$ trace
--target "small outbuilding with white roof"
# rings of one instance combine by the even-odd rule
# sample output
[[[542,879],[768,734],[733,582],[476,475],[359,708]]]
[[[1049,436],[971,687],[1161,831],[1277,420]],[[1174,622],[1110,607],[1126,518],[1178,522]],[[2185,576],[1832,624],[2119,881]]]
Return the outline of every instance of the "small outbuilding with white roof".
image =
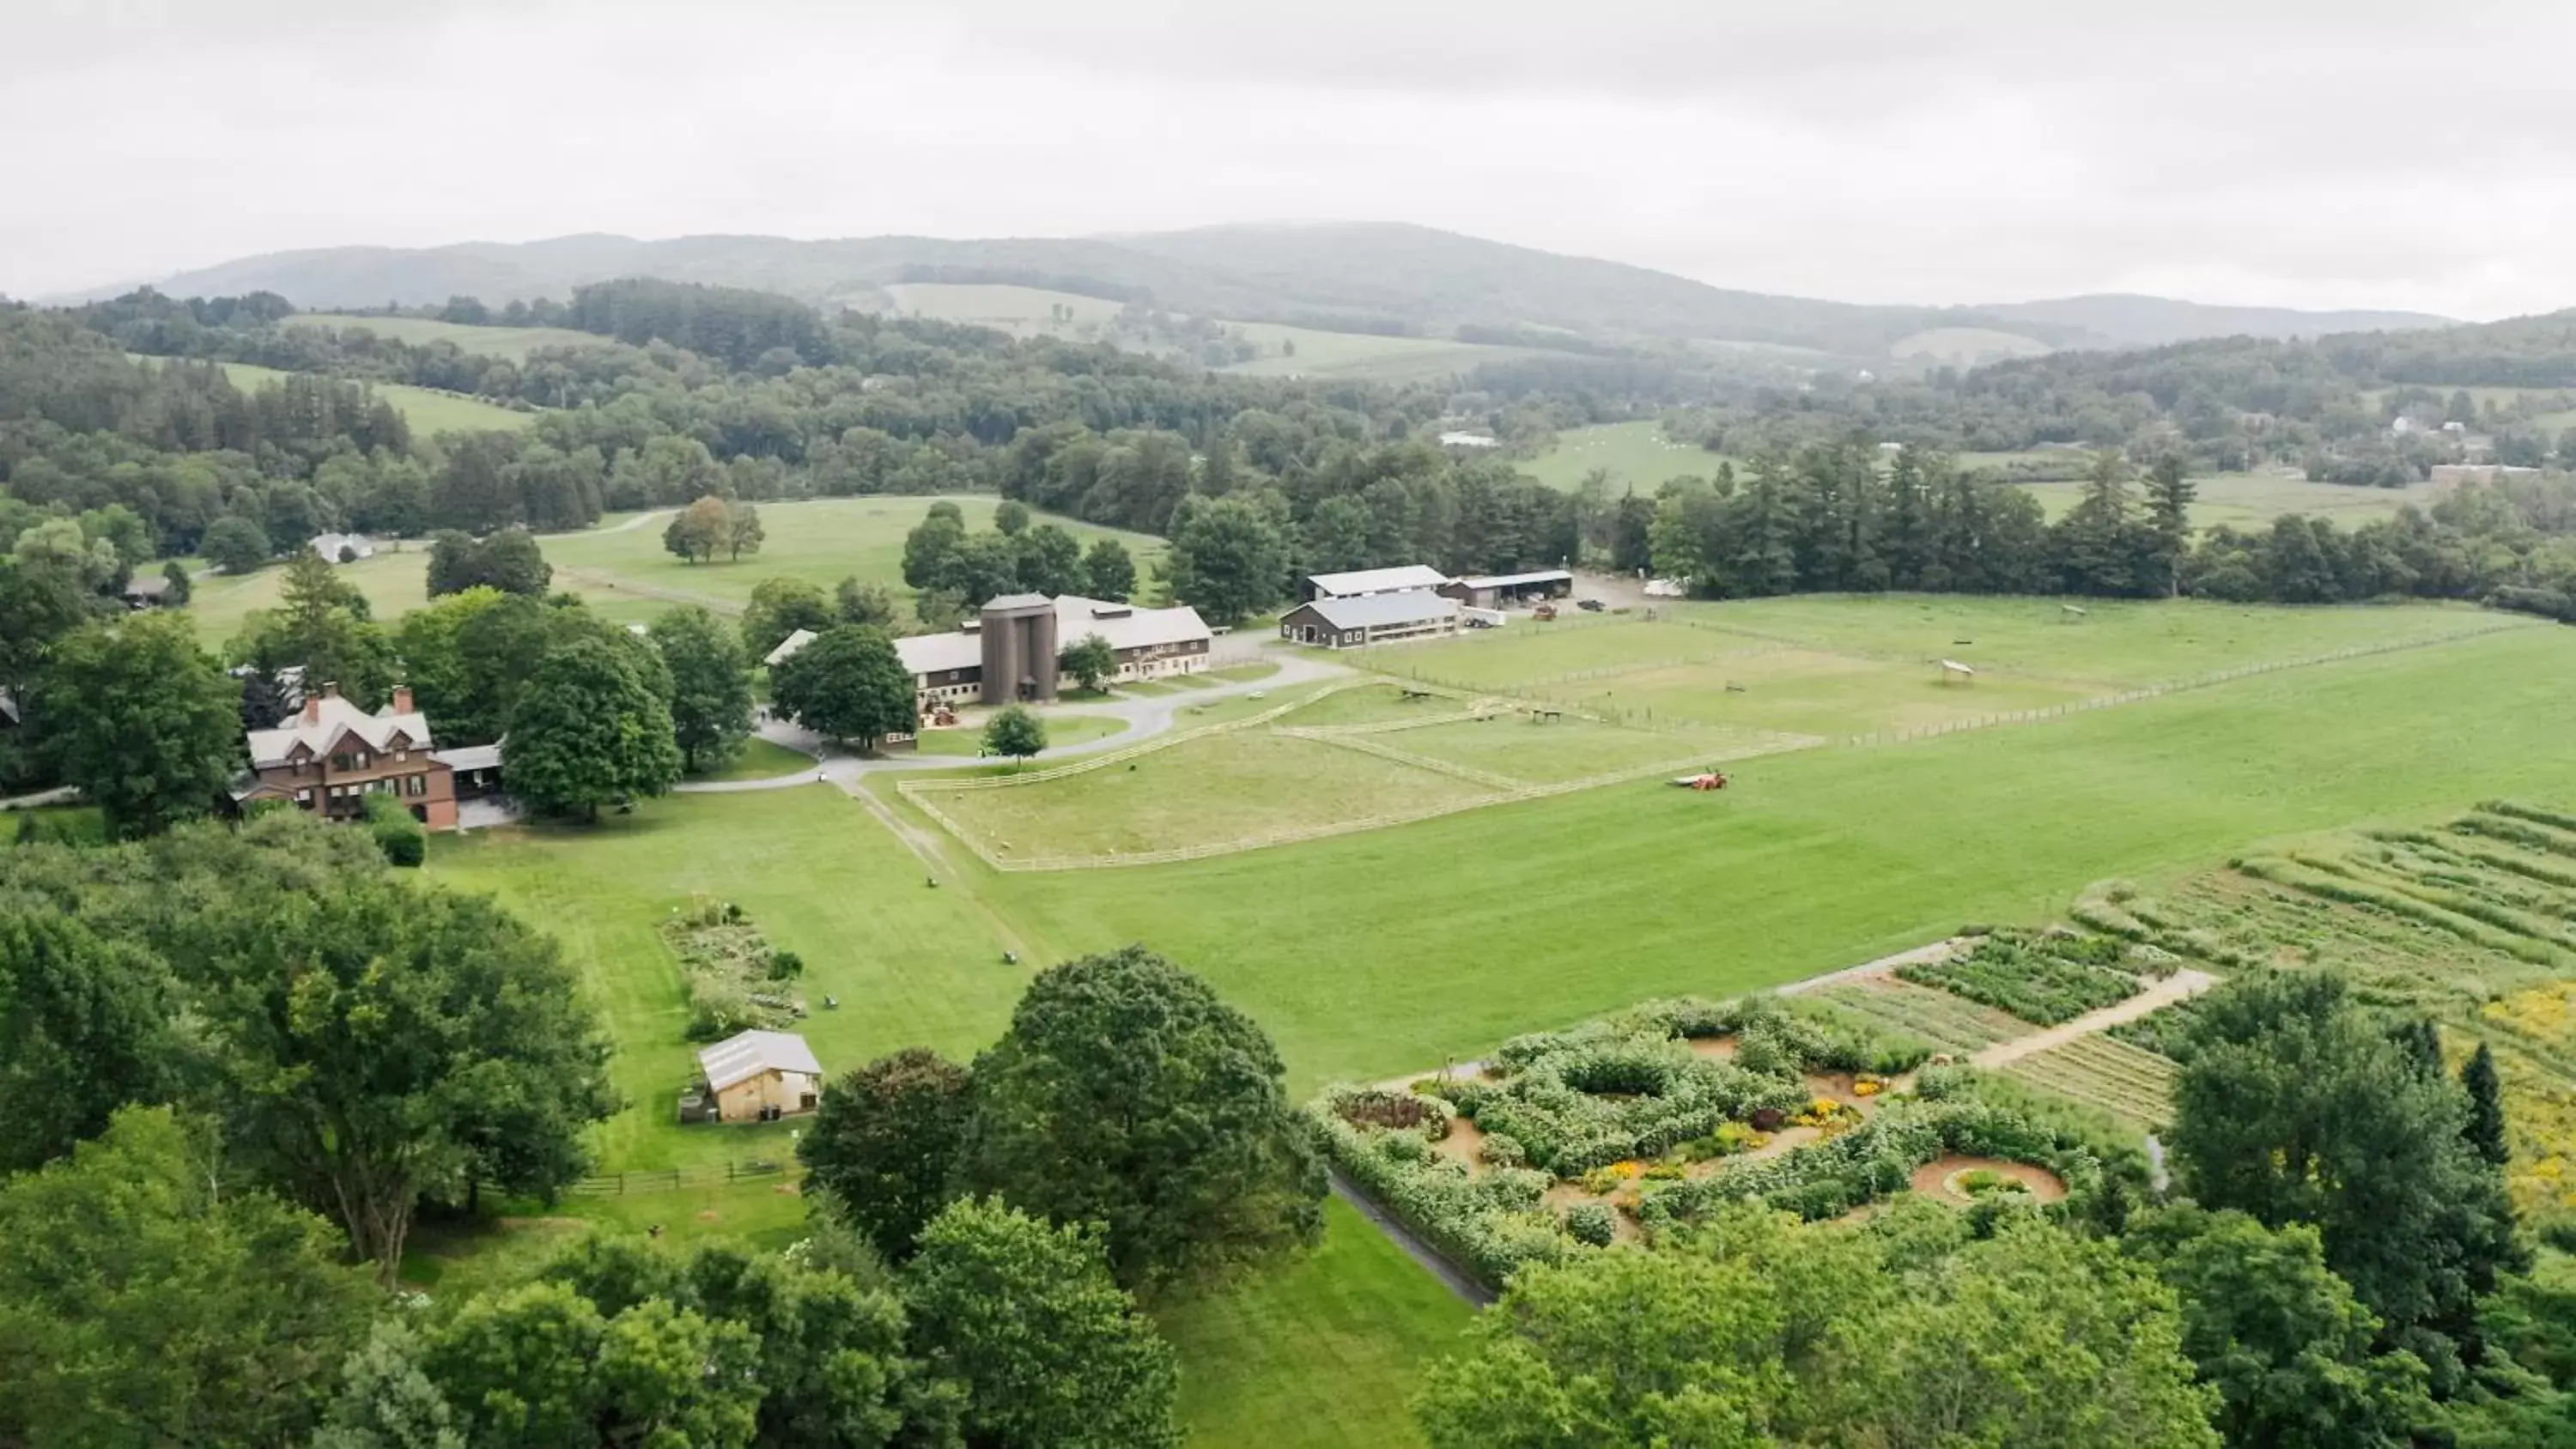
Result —
[[[807,1041],[799,1034],[755,1029],[747,1030],[701,1050],[698,1055],[708,1094],[713,1098],[718,1119],[728,1122],[758,1121],[810,1112],[817,1107],[823,1072]]]

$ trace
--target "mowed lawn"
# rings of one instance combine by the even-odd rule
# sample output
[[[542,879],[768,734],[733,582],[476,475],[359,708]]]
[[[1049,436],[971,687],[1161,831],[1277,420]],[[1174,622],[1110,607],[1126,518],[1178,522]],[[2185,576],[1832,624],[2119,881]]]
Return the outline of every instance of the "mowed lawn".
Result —
[[[1049,938],[1074,951],[1140,940],[1198,969],[1277,1036],[1299,1091],[1338,1077],[1378,1079],[1661,993],[1723,994],[1771,985],[1921,944],[1970,922],[2045,920],[2098,879],[2155,878],[2204,866],[2263,838],[2366,821],[2424,819],[2485,797],[2576,798],[2576,751],[2567,747],[2566,680],[2576,676],[2576,630],[2539,628],[2288,672],[2058,720],[1886,746],[1813,749],[1739,764],[1728,792],[1702,795],[1647,781],[1299,845],[1171,866],[987,876],[989,894],[1013,919],[1043,921]]]
[[[1263,351],[1261,357],[1220,370],[1253,376],[1346,378],[1393,382],[1462,374],[1481,364],[1541,355],[1526,348],[1469,343],[1448,339],[1327,331],[1266,322],[1220,321],[1227,330],[1239,332]]]
[[[1955,659],[1977,668],[2095,684],[2112,691],[2197,678],[2248,664],[2315,657],[2345,649],[2447,638],[2526,622],[2466,605],[2421,604],[2345,607],[2238,605],[2196,600],[2135,601],[1891,594],[1793,597],[1683,606],[1675,612],[1686,621],[1763,638],[1913,661]]]
[[[662,537],[668,514],[659,512],[633,528],[547,536],[541,545],[556,570],[555,587],[580,592],[596,606],[639,605],[649,616],[673,602],[699,602],[721,610],[739,611],[761,580],[782,575],[804,579],[827,591],[849,576],[882,584],[903,595],[902,552],[905,535],[922,522],[935,498],[873,496],[759,504],[764,540],[760,552],[735,560],[690,565],[665,550]],[[1117,537],[1137,560],[1140,580],[1150,576],[1150,563],[1162,554],[1162,540],[1038,514],[1074,534],[1086,549],[1099,537]],[[953,497],[972,533],[989,529],[998,499],[990,496]]]
[[[700,892],[741,905],[774,944],[799,952],[807,966],[799,986],[812,1008],[802,1028],[827,1070],[842,1070],[902,1046],[920,1044],[967,1056],[997,1035],[1033,968],[1003,963],[1005,950],[1035,961],[1033,947],[980,907],[970,889],[929,889],[923,864],[835,786],[819,785],[761,792],[670,796],[590,827],[554,826],[436,837],[428,873],[443,884],[495,894],[521,917],[558,937],[606,1019],[618,1049],[612,1076],[628,1106],[597,1138],[603,1163],[632,1170],[789,1152],[786,1129],[676,1125],[675,1094],[693,1074],[696,1044],[685,1039],[686,1008],[677,961],[658,933],[661,923]]]
[[[1560,430],[1553,448],[1515,464],[1516,470],[1560,491],[1572,491],[1596,469],[1609,474],[1609,495],[1614,498],[1631,491],[1651,497],[1664,482],[1683,476],[1714,477],[1724,458],[1690,443],[1668,439],[1657,421],[1645,420]]]

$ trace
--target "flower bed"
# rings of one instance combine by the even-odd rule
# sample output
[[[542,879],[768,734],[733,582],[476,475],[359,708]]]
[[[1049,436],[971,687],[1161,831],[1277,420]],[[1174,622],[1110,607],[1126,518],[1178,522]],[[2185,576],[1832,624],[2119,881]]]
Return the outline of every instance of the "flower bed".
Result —
[[[1495,1052],[1483,1079],[1417,1081],[1410,1095],[1345,1085],[1329,1089],[1308,1108],[1335,1162],[1350,1179],[1460,1266],[1497,1287],[1528,1262],[1553,1262],[1606,1245],[1619,1234],[1618,1207],[1686,1186],[1695,1166],[1760,1148],[1785,1127],[1821,1133],[1826,1148],[1870,1134],[1861,1109],[1815,1091],[1806,1073],[1849,1073],[1853,1097],[1876,1098],[1887,1090],[1886,1076],[1914,1067],[1930,1054],[1931,1044],[1823,1006],[1762,997],[1727,1003],[1657,1001],[1570,1030],[1516,1037]],[[1722,1037],[1733,1043],[1731,1056],[1707,1055],[1691,1046]],[[1466,1143],[1435,1147],[1450,1131],[1453,1112]],[[1924,1162],[1944,1145],[1936,1133]]]
[[[2129,998],[2143,988],[2133,970],[2169,975],[2172,959],[2151,947],[2139,947],[2114,936],[2013,932],[1989,934],[1970,950],[1941,961],[1905,965],[1895,973],[1901,980],[1944,990],[2041,1026],[2056,1025]]]
[[[662,924],[662,934],[679,959],[690,1010],[687,1035],[690,1040],[715,1040],[752,1028],[783,1029],[805,1014],[803,1002],[790,983],[802,972],[802,961],[794,952],[773,948],[738,906],[701,896]]]

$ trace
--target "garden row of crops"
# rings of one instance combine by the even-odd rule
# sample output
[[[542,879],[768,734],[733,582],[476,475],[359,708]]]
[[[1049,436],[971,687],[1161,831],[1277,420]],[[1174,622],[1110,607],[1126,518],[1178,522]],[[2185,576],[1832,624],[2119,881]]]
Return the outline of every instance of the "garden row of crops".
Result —
[[[1949,993],[1892,979],[1840,985],[1814,993],[1810,999],[1824,1001],[1842,1010],[1918,1034],[1948,1052],[1964,1054],[2028,1033],[2029,1025],[2005,1013]]]
[[[2007,1070],[2033,1084],[2140,1125],[2155,1126],[2168,1120],[2178,1068],[2167,1057],[2124,1041],[2097,1034],[2015,1060]]]
[[[2177,1064],[2188,1060],[2190,1034],[2199,1017],[2199,1004],[2196,999],[2187,998],[2159,1009],[2143,1017],[2111,1027],[2104,1036]]]
[[[2042,1026],[2056,1025],[2127,999],[2142,988],[2129,968],[2134,964],[2132,944],[2112,936],[2014,931],[1999,931],[1979,938],[1973,948],[1936,962],[1911,963],[1897,970],[1900,980],[1942,990]]]

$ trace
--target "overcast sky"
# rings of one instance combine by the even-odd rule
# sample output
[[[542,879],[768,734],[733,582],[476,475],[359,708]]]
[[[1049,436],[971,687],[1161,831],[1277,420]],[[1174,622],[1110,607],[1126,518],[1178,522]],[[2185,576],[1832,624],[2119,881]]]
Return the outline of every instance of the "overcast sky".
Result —
[[[2405,307],[2480,319],[2576,305],[2576,3],[2178,2],[2088,19],[2098,0],[1749,4],[1728,0],[1270,0],[841,0],[327,0],[0,0],[0,293],[39,295],[296,247],[533,239],[557,234],[1066,235],[1252,220],[1401,220],[1662,268],[1722,286],[1861,301],[1978,302],[2125,290],[2256,305]]]

